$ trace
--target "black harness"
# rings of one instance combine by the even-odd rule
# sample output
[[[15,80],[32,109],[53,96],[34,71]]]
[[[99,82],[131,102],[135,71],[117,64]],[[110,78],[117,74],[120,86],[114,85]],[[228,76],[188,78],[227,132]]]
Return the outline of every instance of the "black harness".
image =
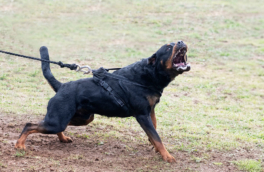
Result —
[[[155,91],[157,94],[157,90],[154,90],[154,88],[139,84],[140,83],[133,82],[122,76],[111,73],[108,72],[108,70],[102,67],[100,68],[92,71],[93,73],[93,79],[96,84],[100,86],[109,93],[121,107],[123,107],[127,106],[128,110],[131,110],[131,107],[129,106],[128,97],[127,99],[129,93],[127,93],[128,91],[126,87],[125,89],[125,85],[129,84],[134,86],[141,87],[146,89]],[[158,91],[158,93],[161,97],[162,92]]]

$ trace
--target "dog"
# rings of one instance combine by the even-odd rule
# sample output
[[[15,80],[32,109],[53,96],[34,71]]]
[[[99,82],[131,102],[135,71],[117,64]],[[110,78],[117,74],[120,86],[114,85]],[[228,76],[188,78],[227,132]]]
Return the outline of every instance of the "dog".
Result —
[[[25,149],[25,142],[28,135],[34,133],[53,134],[57,134],[60,141],[65,143],[72,142],[72,138],[64,136],[63,132],[69,124],[76,126],[87,125],[94,120],[94,114],[98,114],[110,117],[135,117],[138,122],[148,136],[149,140],[154,147],[156,151],[160,153],[164,161],[171,162],[176,162],[175,158],[167,151],[160,138],[156,130],[157,125],[154,108],[159,101],[163,90],[175,77],[191,69],[191,65],[187,63],[187,54],[188,46],[182,41],[177,42],[163,45],[159,50],[150,57],[141,60],[132,64],[110,73],[106,69],[102,68],[93,71],[93,78],[86,78],[66,83],[62,83],[55,79],[51,72],[49,63],[42,62],[42,70],[45,78],[56,93],[54,97],[50,99],[47,108],[47,113],[43,120],[36,124],[28,123],[25,126],[16,143],[15,148],[20,149]],[[48,49],[44,46],[40,48],[40,54],[42,59],[49,60]]]

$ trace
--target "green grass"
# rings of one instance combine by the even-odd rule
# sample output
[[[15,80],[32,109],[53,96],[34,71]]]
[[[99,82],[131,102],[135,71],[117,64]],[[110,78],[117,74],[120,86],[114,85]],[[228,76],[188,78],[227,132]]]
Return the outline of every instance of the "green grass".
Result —
[[[39,47],[43,45],[48,46],[51,60],[84,65],[89,65],[94,69],[101,67],[122,67],[153,54],[161,45],[178,40],[184,40],[189,47],[188,59],[192,66],[191,71],[178,77],[165,89],[160,102],[156,109],[158,125],[158,130],[168,149],[174,153],[178,150],[192,152],[196,150],[201,151],[216,149],[224,151],[246,146],[264,148],[264,109],[263,105],[264,97],[264,41],[263,37],[264,29],[264,4],[259,0],[247,1],[224,0],[216,1],[197,1],[193,0],[187,1],[180,0],[176,2],[171,0],[165,1],[139,1],[109,0],[97,1],[93,0],[83,1],[38,1],[34,0],[12,1],[1,0],[0,5],[0,49],[32,56],[39,57]],[[14,114],[17,118],[29,122],[23,118],[23,114],[37,115],[39,119],[45,115],[47,103],[54,93],[41,74],[40,63],[35,61],[0,54],[0,64],[1,68],[0,79],[0,114]],[[142,130],[134,119],[107,118],[96,115],[94,123],[98,125],[115,125],[116,129],[128,127],[137,132],[142,132],[136,139],[145,143],[148,142]],[[62,82],[66,82],[86,77],[92,77],[52,65],[51,69],[56,78]],[[97,132],[98,135],[115,136],[116,133]],[[126,137],[125,133],[122,137]]]
[[[235,163],[238,167],[241,170],[251,172],[260,172],[262,171],[261,162],[259,161],[253,160],[251,159],[248,159],[244,160],[236,161]]]
[[[6,74],[2,74],[2,76],[0,76],[0,80],[2,80],[6,79],[7,75]]]
[[[214,165],[221,166],[223,164],[218,162],[213,162]]]
[[[26,154],[26,152],[22,150],[18,150],[18,152],[17,150],[14,156],[17,157],[24,157]]]
[[[7,167],[4,163],[0,162],[0,167],[2,168],[6,168]]]

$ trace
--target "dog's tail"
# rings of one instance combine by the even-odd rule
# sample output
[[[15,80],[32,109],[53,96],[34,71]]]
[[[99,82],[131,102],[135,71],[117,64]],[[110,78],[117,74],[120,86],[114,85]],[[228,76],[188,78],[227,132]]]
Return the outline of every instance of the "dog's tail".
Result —
[[[63,84],[57,80],[56,79],[51,72],[50,67],[50,63],[44,62],[42,62],[42,71],[44,76],[48,82],[55,92],[57,92],[61,86]],[[40,51],[41,59],[48,60],[49,60],[49,56],[47,47],[43,46],[40,49]]]

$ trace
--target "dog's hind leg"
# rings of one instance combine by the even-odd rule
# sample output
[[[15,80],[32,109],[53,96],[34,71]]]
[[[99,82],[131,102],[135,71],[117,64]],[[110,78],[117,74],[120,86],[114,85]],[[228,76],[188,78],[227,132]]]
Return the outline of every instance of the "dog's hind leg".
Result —
[[[76,116],[73,117],[68,125],[77,126],[87,125],[93,121],[94,119],[94,114],[91,114],[87,120],[84,120],[76,115]],[[64,135],[63,132],[57,133],[58,136],[60,141],[64,143],[68,143],[72,142],[72,139],[71,138]]]
[[[25,142],[28,135],[34,133],[51,134],[55,134],[60,133],[65,130],[71,119],[74,115],[75,110],[76,111],[74,107],[69,105],[70,104],[62,104],[61,101],[56,101],[56,99],[52,98],[48,105],[48,111],[45,117],[42,121],[37,124],[27,123],[22,132],[14,148],[25,149]],[[57,135],[63,139],[63,134],[59,134]],[[68,140],[68,139],[64,137],[64,139]],[[69,103],[72,104],[74,103]]]
[[[49,123],[45,121],[41,121],[41,122],[37,124],[27,123],[24,128],[20,135],[18,140],[15,146],[15,148],[21,149],[25,149],[25,142],[28,135],[34,133],[51,134],[57,134],[59,137],[60,141],[65,142],[72,142],[72,140],[68,137],[64,136],[62,132],[63,131],[66,129],[67,125],[64,128],[63,124],[62,126],[60,126],[61,124],[54,125],[54,123]]]
[[[18,140],[15,146],[15,148],[22,149],[26,150],[25,146],[25,142],[28,135],[34,133],[44,133],[46,132],[44,128],[41,124],[41,122],[38,124],[27,123],[24,128],[20,135]]]

